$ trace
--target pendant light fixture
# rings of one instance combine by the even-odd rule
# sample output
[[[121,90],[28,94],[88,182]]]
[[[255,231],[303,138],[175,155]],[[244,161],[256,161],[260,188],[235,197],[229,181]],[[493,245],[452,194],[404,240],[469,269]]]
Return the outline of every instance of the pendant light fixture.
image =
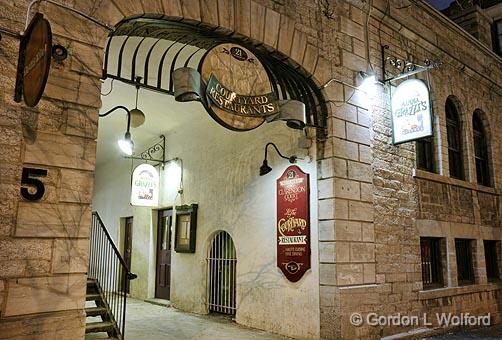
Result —
[[[131,121],[131,127],[136,128],[142,125],[145,121],[145,116],[143,112],[139,109],[138,108],[138,97],[140,85],[141,77],[136,77],[136,83],[135,85],[136,89],[135,108],[131,110],[130,109]]]

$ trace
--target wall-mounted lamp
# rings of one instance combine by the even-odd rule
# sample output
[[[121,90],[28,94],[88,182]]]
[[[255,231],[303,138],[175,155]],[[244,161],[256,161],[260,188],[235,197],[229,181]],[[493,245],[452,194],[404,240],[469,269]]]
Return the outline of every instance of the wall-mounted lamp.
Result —
[[[362,82],[361,83],[358,87],[359,90],[367,94],[368,95],[372,96],[374,95],[376,91],[376,87],[375,86],[378,82],[378,81],[374,73],[368,73],[363,71],[359,71],[358,75],[362,78]]]
[[[118,109],[122,109],[126,111],[127,113],[127,125],[126,132],[123,139],[119,140],[118,144],[122,152],[127,155],[130,156],[132,155],[134,148],[134,144],[131,138],[130,130],[131,122],[131,111],[124,106],[117,106],[113,108],[102,114],[99,114],[100,117],[105,117],[113,112]]]
[[[136,128],[142,125],[145,121],[145,115],[141,110],[137,108],[138,101],[138,97],[141,77],[136,77],[136,89],[135,108],[131,110],[121,105],[117,106],[102,114],[99,114],[100,117],[104,117],[108,115],[118,109],[122,109],[126,111],[127,115],[127,126],[124,138],[119,140],[118,144],[121,150],[125,155],[130,156],[133,154],[134,148],[134,144],[131,137],[130,131],[130,127]]]
[[[267,116],[265,118],[267,122],[277,121],[280,120],[285,121],[287,126],[292,129],[301,130],[305,128],[306,124],[306,111],[304,103],[296,100],[279,100],[278,104],[280,108],[280,112],[276,114]]]
[[[291,164],[296,163],[297,157],[298,156],[293,155],[289,157],[282,155],[275,144],[271,142],[270,142],[266,144],[265,149],[265,154],[263,162],[260,168],[260,176],[262,176],[269,173],[272,169],[268,164],[267,157],[267,153],[269,145],[273,146],[276,151],[281,158],[286,159],[291,163]]]

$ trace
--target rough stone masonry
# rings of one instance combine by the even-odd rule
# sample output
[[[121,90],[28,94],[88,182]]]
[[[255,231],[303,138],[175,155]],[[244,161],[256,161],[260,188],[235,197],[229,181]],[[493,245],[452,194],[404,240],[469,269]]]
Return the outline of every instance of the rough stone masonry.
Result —
[[[374,338],[407,331],[410,327],[351,325],[349,318],[353,312],[366,313],[421,315],[439,312],[491,314],[493,323],[500,322],[501,283],[487,282],[482,240],[501,240],[502,133],[497,127],[501,125],[502,60],[486,47],[487,39],[478,41],[422,1],[378,0],[371,1],[181,0],[109,0],[69,1],[65,3],[111,25],[117,24],[121,19],[144,13],[220,27],[265,44],[311,75],[319,87],[332,77],[351,85],[357,85],[357,72],[372,69],[381,77],[380,46],[389,45],[389,53],[404,60],[420,62],[426,59],[443,61],[441,68],[416,77],[429,79],[434,113],[434,143],[436,169],[434,173],[417,170],[415,143],[392,146],[391,139],[389,85],[378,85],[375,94],[369,97],[339,82],[334,82],[322,91],[330,109],[326,139],[318,143],[318,194],[320,267],[313,269],[320,272],[320,339]],[[50,19],[55,42],[68,48],[69,58],[60,64],[53,61],[46,91],[39,105],[32,109],[13,101],[14,85],[19,39],[3,33],[0,43],[0,188],[0,338],[79,339],[84,337],[84,298],[97,125],[100,102],[100,76],[107,32],[93,23],[49,3],[42,2],[32,7]],[[451,95],[460,104],[466,180],[450,179],[445,111],[445,101]],[[444,237],[445,288],[424,291],[421,276],[420,237]],[[472,134],[472,113],[479,109],[483,114],[489,140],[492,187],[477,185]],[[19,186],[22,167],[48,168],[45,198],[36,204],[20,199]],[[458,286],[455,253],[455,238],[474,239],[474,257],[475,285]],[[0,4],[0,28],[14,32],[23,31],[28,1],[3,0]]]

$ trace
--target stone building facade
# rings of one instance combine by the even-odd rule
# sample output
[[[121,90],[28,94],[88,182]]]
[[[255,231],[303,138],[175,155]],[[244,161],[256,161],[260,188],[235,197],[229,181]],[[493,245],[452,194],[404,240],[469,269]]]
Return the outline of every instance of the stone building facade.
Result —
[[[501,122],[502,94],[502,60],[489,49],[486,39],[477,40],[423,1],[376,0],[372,1],[184,0],[96,0],[64,2],[112,26],[124,18],[145,13],[193,23],[203,23],[223,28],[262,43],[311,76],[319,87],[336,77],[322,92],[328,106],[327,137],[317,143],[319,244],[319,271],[320,307],[320,339],[377,337],[405,332],[414,327],[351,325],[351,313],[389,315],[433,315],[438,312],[490,314],[492,323],[500,322],[501,283],[488,282],[484,252],[485,240],[495,241],[500,256],[502,217],[501,183],[502,178],[502,134],[497,128]],[[68,48],[69,56],[61,65],[53,61],[44,97],[34,110],[13,101],[14,83],[19,39],[14,35],[24,29],[28,1],[5,0],[0,5],[1,52],[0,159],[2,201],[0,205],[0,338],[83,338],[85,321],[84,307],[89,233],[98,111],[100,104],[100,79],[107,31],[76,15],[43,1],[32,8],[49,18],[55,42]],[[374,71],[381,80],[381,45],[389,45],[388,52],[403,60],[418,62],[429,59],[443,62],[440,68],[415,76],[429,79],[434,113],[433,171],[417,170],[416,143],[392,145],[390,114],[390,84],[378,85],[371,97],[351,87],[359,85],[358,71]],[[441,240],[443,288],[423,289],[420,240],[427,237]],[[456,103],[459,114],[464,180],[451,178],[445,105],[449,97]],[[478,186],[472,124],[474,112],[479,112],[488,143],[490,186]],[[49,169],[44,199],[36,203],[23,201],[19,194],[22,167],[43,167]],[[470,239],[474,284],[458,285],[456,239]]]

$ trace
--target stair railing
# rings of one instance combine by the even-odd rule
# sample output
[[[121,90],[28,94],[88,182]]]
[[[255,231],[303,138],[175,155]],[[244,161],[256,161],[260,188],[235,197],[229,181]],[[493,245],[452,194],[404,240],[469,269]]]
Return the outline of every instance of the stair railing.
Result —
[[[123,338],[125,330],[127,291],[129,285],[129,281],[134,279],[138,276],[130,272],[129,268],[115,245],[99,215],[97,212],[93,212],[90,237],[90,245],[89,258],[88,277],[96,280],[103,296],[104,301],[115,323]]]

